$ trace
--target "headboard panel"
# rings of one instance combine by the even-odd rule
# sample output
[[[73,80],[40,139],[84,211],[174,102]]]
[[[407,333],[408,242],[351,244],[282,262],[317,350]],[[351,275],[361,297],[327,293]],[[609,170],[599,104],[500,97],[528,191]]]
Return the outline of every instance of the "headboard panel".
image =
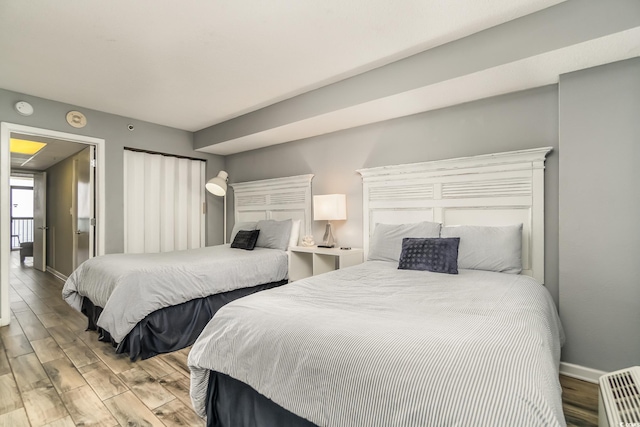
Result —
[[[440,222],[444,225],[498,225],[523,224],[523,272],[544,283],[544,158],[553,148],[543,148],[420,163],[372,168],[358,170],[363,180],[363,241],[366,260],[370,238],[377,223],[410,223],[424,221]]]
[[[234,216],[235,222],[254,221],[265,219],[283,220],[288,219],[301,219],[300,237],[311,234],[311,203],[312,199],[311,182],[314,174],[296,176],[230,184],[234,191]]]

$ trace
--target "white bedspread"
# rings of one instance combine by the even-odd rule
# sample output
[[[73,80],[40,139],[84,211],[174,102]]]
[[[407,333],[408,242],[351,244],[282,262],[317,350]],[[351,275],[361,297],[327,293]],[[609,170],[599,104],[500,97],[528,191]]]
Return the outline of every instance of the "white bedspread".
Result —
[[[83,297],[87,296],[94,304],[103,308],[97,324],[109,332],[114,340],[119,342],[146,316],[156,310],[213,294],[284,280],[288,275],[288,257],[285,251],[261,248],[256,248],[252,251],[233,249],[227,244],[212,247],[153,254],[120,254],[106,255],[89,259],[73,272],[66,282],[62,292],[63,297],[71,306],[80,312]]]
[[[296,282],[232,302],[221,309],[210,322],[192,348],[188,358],[191,371],[191,398],[197,412],[204,417],[209,370],[221,372],[247,384],[282,407],[320,426],[505,426],[564,425],[558,370],[561,344],[564,338],[554,304],[547,290],[530,277],[461,269],[459,276],[398,269],[396,264],[376,261]]]

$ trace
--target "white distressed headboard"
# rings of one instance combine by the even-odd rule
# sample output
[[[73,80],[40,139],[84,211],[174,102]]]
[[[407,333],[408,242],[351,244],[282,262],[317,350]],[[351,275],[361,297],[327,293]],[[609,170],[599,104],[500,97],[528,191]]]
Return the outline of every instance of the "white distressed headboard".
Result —
[[[311,230],[312,202],[311,181],[314,174],[296,176],[230,184],[234,191],[234,222],[255,221],[266,219],[282,220],[289,219],[301,219],[300,238],[312,234]]]
[[[546,156],[553,148],[543,148],[403,165],[378,167],[358,170],[363,180],[363,242],[366,260],[370,238],[376,223],[387,223],[392,224],[428,221],[440,222],[444,225],[500,225],[523,224],[523,274],[528,274],[544,284],[544,164]]]

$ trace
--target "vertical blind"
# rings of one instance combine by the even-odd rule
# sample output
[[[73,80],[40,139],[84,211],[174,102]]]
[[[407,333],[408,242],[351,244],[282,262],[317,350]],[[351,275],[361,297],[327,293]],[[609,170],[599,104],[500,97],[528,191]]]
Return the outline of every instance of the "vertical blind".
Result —
[[[146,253],[163,252],[203,247],[205,243],[205,216],[204,212],[205,192],[205,161],[133,151],[124,149],[124,226],[125,230],[124,249],[125,253]]]

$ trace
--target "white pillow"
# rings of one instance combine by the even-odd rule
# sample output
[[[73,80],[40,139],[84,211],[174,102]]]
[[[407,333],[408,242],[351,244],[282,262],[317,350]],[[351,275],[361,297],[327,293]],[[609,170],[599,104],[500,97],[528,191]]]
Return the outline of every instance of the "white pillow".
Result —
[[[368,259],[369,260],[393,261],[398,262],[402,249],[402,239],[406,237],[421,238],[438,238],[440,234],[441,223],[427,222],[409,224],[376,224],[373,234],[370,241]]]
[[[262,220],[257,223],[256,229],[260,230],[256,244],[256,247],[262,247],[282,250],[286,251],[288,247],[293,221],[290,219],[281,221],[271,220]]]
[[[292,220],[292,225],[290,237],[289,242],[289,247],[296,246],[298,246],[299,242],[300,230],[301,224],[301,220]]]
[[[231,235],[230,242],[233,242],[236,235],[240,230],[255,230],[256,228],[257,222],[239,222],[235,224],[234,224]]]
[[[522,224],[507,226],[442,226],[441,237],[459,237],[458,264],[458,269],[473,269],[516,274],[522,273]]]

